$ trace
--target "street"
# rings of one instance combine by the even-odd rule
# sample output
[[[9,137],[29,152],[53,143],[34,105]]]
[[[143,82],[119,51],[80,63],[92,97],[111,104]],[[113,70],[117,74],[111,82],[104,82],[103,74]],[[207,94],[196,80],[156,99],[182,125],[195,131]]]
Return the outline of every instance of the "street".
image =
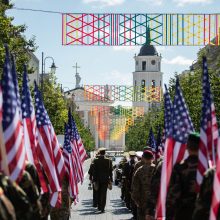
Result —
[[[85,179],[83,185],[79,186],[79,202],[77,205],[73,205],[71,211],[71,220],[86,220],[84,219],[91,220],[128,220],[132,218],[132,214],[130,212],[125,206],[120,197],[120,188],[114,185],[112,191],[108,191],[107,199],[107,203],[105,211],[105,213],[100,214],[96,212],[97,210],[98,209],[92,207],[92,190],[88,190],[89,179],[88,176],[88,171],[91,161],[92,160],[88,160],[84,163],[84,167]]]

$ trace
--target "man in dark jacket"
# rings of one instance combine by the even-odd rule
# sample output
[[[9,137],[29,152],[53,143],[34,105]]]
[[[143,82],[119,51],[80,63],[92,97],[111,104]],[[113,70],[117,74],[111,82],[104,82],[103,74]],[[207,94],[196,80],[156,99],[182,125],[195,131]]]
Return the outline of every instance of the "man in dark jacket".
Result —
[[[112,171],[112,161],[109,159],[105,157],[105,148],[100,148],[99,153],[100,151],[100,155],[98,158],[94,159],[94,174],[93,179],[94,177],[94,182],[97,186],[96,188],[98,196],[98,209],[102,212],[104,212],[105,207],[106,203],[106,199],[107,189],[109,182],[113,182]]]
[[[187,144],[187,148],[189,155],[187,159],[175,165],[173,169],[166,201],[166,214],[167,220],[191,220],[193,213],[196,199],[197,195],[196,188],[196,176],[198,164],[198,155],[199,143],[200,139],[199,134],[193,133],[189,135]]]

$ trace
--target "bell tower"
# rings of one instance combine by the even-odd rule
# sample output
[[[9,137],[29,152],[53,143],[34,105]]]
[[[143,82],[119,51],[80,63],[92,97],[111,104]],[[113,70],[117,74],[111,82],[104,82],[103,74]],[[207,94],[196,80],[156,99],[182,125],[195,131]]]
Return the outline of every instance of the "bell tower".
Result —
[[[133,86],[136,88],[134,93],[143,93],[142,95],[145,95],[146,91],[146,89],[144,92],[144,89],[140,92],[140,88],[145,88],[146,87],[147,89],[155,87],[162,87],[163,83],[163,74],[161,71],[161,61],[162,57],[158,53],[156,49],[153,45],[150,45],[150,32],[149,28],[147,28],[146,35],[146,43],[142,46],[138,55],[134,57],[135,63],[135,72],[133,72]],[[133,101],[133,106],[136,107],[144,107],[145,112],[148,112],[149,108],[153,105],[153,103],[157,105],[160,103],[158,102],[151,102],[141,101],[139,97],[140,97],[140,94],[135,94],[135,97],[137,97],[137,99]]]

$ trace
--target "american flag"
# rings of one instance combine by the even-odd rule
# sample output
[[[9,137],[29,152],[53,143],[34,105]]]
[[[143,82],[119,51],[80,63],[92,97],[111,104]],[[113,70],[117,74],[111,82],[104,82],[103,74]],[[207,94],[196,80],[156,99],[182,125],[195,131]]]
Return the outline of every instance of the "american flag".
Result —
[[[28,83],[27,67],[25,65],[24,67],[23,79],[22,88],[22,94],[21,101],[22,115],[24,134],[24,143],[26,151],[27,160],[34,165],[35,165],[37,170],[41,185],[43,192],[47,192],[48,191],[47,184],[43,175],[37,154],[36,150],[37,148],[36,124],[36,120],[34,108],[33,107],[31,95]]]
[[[156,211],[156,218],[165,218],[166,214],[165,206],[166,202],[167,191],[169,184],[173,165],[182,160],[184,156],[189,133],[190,133],[194,130],[192,122],[189,115],[187,107],[184,100],[178,78],[176,81],[176,90],[174,100],[171,117],[171,121],[166,128],[168,132],[167,134],[167,138],[165,142],[165,149],[161,175],[160,191]],[[167,96],[164,100],[165,100],[165,118],[167,114],[166,110],[170,111],[170,104],[171,102]],[[167,102],[168,104],[169,107],[167,107]]]
[[[205,57],[203,57],[203,73],[202,88],[203,86],[202,95],[203,95],[202,104],[201,126],[200,131],[200,142],[198,156],[198,166],[196,179],[197,181],[197,188],[198,192],[203,179],[203,175],[206,170],[207,170],[209,165],[211,166],[216,163],[215,162],[215,152],[217,145],[218,134],[217,121],[216,117],[214,104],[212,98],[208,72],[207,61]]]
[[[42,101],[41,95],[36,83],[35,81],[35,101],[36,113],[37,127],[38,145],[37,149],[40,160],[44,168],[49,181],[50,189],[52,193],[51,202],[51,206],[55,206],[60,205],[59,197],[61,189],[61,181],[65,174],[65,166],[64,161],[60,147],[55,133],[46,110]]]
[[[71,114],[71,112],[69,109],[68,118],[68,131],[70,136],[70,140],[72,148],[72,153],[75,160],[76,169],[76,173],[78,181],[82,183],[84,179],[84,175],[82,165],[82,161],[81,159],[79,150],[76,135],[76,125],[73,118]]]
[[[19,181],[25,167],[25,152],[23,136],[23,130],[19,114],[20,110],[18,104],[16,94],[16,86],[13,81],[13,76],[12,71],[9,51],[6,45],[6,53],[4,65],[2,82],[3,104],[3,112],[2,119],[3,131],[3,135],[5,146],[7,158],[6,157],[7,163],[7,169],[6,173],[9,172],[10,178],[15,181]],[[15,76],[16,78],[16,71]]]
[[[162,128],[158,127],[158,130],[156,142],[156,159],[160,158],[163,154],[162,144],[161,129]]]
[[[156,152],[157,154],[156,150],[157,150],[156,142],[153,132],[152,128],[151,126],[148,138],[147,145],[151,148],[153,153],[154,153],[155,159],[156,157]]]
[[[86,151],[83,144],[82,140],[79,133],[75,122],[72,116],[73,129],[74,135],[76,142],[76,143],[79,153],[81,161],[82,164],[85,160],[87,156]]]
[[[213,190],[213,195],[211,208],[210,213],[210,220],[216,220],[220,201],[219,193],[220,183],[220,166],[219,162],[220,150],[219,151],[220,144],[217,148],[218,140],[219,136],[218,131],[217,122],[214,104],[212,97],[211,89],[210,85],[208,72],[207,61],[206,57],[203,57],[203,77],[202,86],[203,88],[202,93],[203,97],[202,102],[202,114],[201,119],[200,138],[200,142],[198,158],[199,158],[197,174],[197,182],[198,190],[202,182],[204,173],[208,167],[209,161],[211,167],[215,162],[215,152],[217,149],[217,162],[216,171],[214,179]]]
[[[69,181],[69,191],[70,197],[76,199],[78,196],[78,183],[76,173],[76,165],[75,160],[73,154],[73,150],[71,146],[70,137],[68,129],[68,125],[66,123],[65,128],[64,142],[63,151],[63,155],[65,163],[67,173]]]

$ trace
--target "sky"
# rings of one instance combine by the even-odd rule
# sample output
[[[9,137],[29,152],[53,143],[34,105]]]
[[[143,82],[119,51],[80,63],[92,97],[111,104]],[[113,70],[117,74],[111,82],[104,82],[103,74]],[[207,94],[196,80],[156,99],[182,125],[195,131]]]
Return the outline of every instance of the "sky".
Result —
[[[36,37],[36,43],[38,48],[35,54],[41,62],[41,53],[44,52],[45,56],[52,56],[57,67],[56,74],[59,83],[63,85],[64,90],[75,88],[75,70],[73,67],[77,61],[80,67],[79,72],[82,79],[81,84],[86,85],[103,85],[107,84],[112,85],[127,85],[132,84],[132,72],[134,71],[135,63],[133,57],[140,51],[140,46],[131,47],[77,46],[62,46],[62,19],[60,14],[49,14],[37,12],[13,10],[8,10],[7,14],[14,17],[13,24],[25,24],[27,27],[25,34],[27,38]],[[219,0],[65,0],[12,0],[15,6],[21,8],[26,8],[47,10],[74,13],[158,13],[218,13],[220,10]],[[157,46],[156,49],[162,56],[162,71],[164,74],[164,83],[168,83],[170,78],[176,73],[190,68],[189,67],[196,58],[199,47],[161,46]],[[48,59],[46,63],[46,72],[49,71],[52,62]]]

